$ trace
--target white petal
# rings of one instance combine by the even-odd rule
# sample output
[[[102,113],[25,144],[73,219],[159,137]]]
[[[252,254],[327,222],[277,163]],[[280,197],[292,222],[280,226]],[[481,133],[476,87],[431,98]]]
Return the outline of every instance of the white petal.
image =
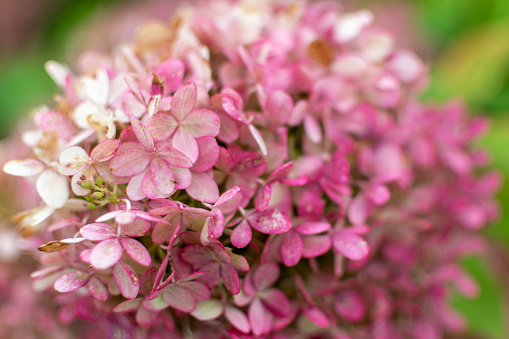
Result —
[[[90,157],[85,150],[77,146],[72,147],[68,148],[62,152],[59,158],[60,163],[59,168],[60,173],[64,175],[73,175],[84,169],[83,168],[90,163]]]
[[[56,172],[52,170],[47,170],[39,176],[37,181],[36,186],[37,191],[44,202],[49,206],[55,208],[60,208],[64,206],[67,201],[69,197],[69,193],[68,180]]]
[[[78,91],[82,98],[88,98],[98,103],[99,105],[104,106],[108,103],[109,89],[109,78],[107,72],[102,69],[96,73],[94,78],[90,77],[86,77],[82,78],[78,84]]]
[[[42,163],[36,160],[32,159],[25,159],[23,160],[11,160],[4,164],[3,169],[5,173],[16,176],[28,177],[38,175],[44,171],[45,167]]]
[[[73,117],[75,124],[79,127],[84,129],[89,127],[88,121],[88,117],[91,115],[96,114],[98,111],[97,107],[91,102],[87,100],[77,105],[73,113]]]
[[[69,68],[57,62],[53,61],[47,61],[44,66],[46,71],[56,84],[61,88],[65,87],[66,80],[70,72]]]
[[[24,132],[23,132],[21,137],[24,144],[29,147],[32,148],[39,142],[43,135],[43,132],[40,130],[32,130]]]

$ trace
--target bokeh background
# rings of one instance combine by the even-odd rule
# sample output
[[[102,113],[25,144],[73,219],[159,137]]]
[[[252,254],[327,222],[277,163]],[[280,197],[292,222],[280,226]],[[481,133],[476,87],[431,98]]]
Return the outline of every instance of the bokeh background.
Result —
[[[392,32],[397,38],[398,45],[417,51],[431,70],[432,78],[428,90],[422,95],[425,102],[442,103],[452,100],[460,100],[466,103],[471,113],[489,116],[492,125],[489,133],[479,142],[479,146],[487,148],[492,153],[492,166],[502,171],[506,182],[499,194],[502,212],[499,222],[484,231],[492,244],[490,253],[482,257],[470,257],[462,263],[480,285],[481,292],[478,298],[471,300],[456,295],[453,301],[455,307],[468,318],[470,338],[509,339],[509,185],[507,181],[509,173],[509,0],[347,0],[342,2],[347,9],[370,8],[375,12],[377,24]],[[137,23],[151,17],[168,19],[174,0],[156,1],[149,7],[145,1],[113,0],[109,1],[93,0],[82,1],[68,0],[0,0],[0,138],[5,138],[16,129],[17,123],[35,107],[43,103],[50,105],[57,89],[42,67],[46,60],[51,59],[73,65],[81,51],[94,47],[106,51],[116,40],[125,40],[132,36]]]

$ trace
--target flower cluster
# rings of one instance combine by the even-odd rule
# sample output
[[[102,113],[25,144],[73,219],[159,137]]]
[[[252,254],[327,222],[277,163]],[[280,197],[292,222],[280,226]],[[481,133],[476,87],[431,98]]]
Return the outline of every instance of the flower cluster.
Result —
[[[495,193],[499,178],[493,173],[480,174],[479,168],[487,164],[487,155],[472,147],[471,141],[485,129],[484,121],[463,116],[460,105],[429,109],[418,101],[419,90],[426,84],[426,67],[413,52],[395,47],[392,36],[371,25],[374,16],[367,10],[347,13],[333,2],[220,0],[179,9],[171,23],[152,22],[141,28],[136,42],[117,46],[110,55],[87,53],[80,60],[80,75],[53,61],[46,64],[47,71],[62,90],[55,109],[43,107],[34,114],[35,129],[23,133],[23,142],[33,150],[33,157],[6,162],[4,171],[15,176],[32,177],[41,205],[16,216],[21,228],[40,242],[40,269],[33,274],[37,290],[57,290],[60,320],[67,323],[78,319],[97,322],[106,333],[124,337],[176,338],[193,333],[193,338],[249,337],[294,338],[440,338],[444,333],[462,329],[462,319],[447,305],[450,284],[468,296],[476,293],[476,285],[458,266],[458,258],[481,249],[484,241],[475,233],[496,217]]]

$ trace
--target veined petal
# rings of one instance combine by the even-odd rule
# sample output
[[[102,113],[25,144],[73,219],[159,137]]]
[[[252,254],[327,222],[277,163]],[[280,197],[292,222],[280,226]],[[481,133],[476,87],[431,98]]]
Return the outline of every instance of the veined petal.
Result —
[[[150,199],[160,199],[168,197],[171,193],[169,194],[165,194],[159,191],[152,180],[151,176],[150,171],[145,174],[142,181],[141,188],[141,189],[144,195],[148,197]]]
[[[120,141],[116,139],[107,139],[100,143],[92,150],[90,154],[90,158],[95,162],[101,162],[110,160],[113,156],[118,147],[119,147]]]
[[[90,258],[92,265],[99,270],[103,270],[111,267],[115,265],[120,259],[123,253],[123,249],[118,239],[116,238],[112,238],[103,241],[97,244],[92,250]]]
[[[153,137],[156,141],[160,141],[165,139],[172,135],[178,127],[178,123],[176,119],[172,115],[165,113],[160,112],[152,116],[147,120],[145,124],[147,128]]]
[[[184,127],[179,127],[175,133],[173,137],[172,146],[187,156],[193,163],[197,160],[199,152],[198,145],[195,138],[193,137],[191,133],[187,131]]]
[[[155,147],[154,140],[148,129],[146,128],[144,124],[139,121],[134,115],[129,115],[129,118],[132,126],[137,138],[142,145],[148,150],[152,151]]]
[[[178,150],[172,147],[165,145],[158,145],[156,149],[157,156],[158,156],[164,160],[170,165],[175,167],[184,168],[188,168],[192,167],[193,163],[185,154]]]
[[[124,249],[130,257],[139,263],[144,266],[150,266],[151,262],[151,257],[147,249],[138,241],[131,238],[126,237],[122,237],[120,240]]]
[[[191,312],[195,309],[196,305],[195,300],[193,296],[189,291],[182,287],[174,285],[164,290],[163,294],[163,298],[166,303],[176,309],[182,312],[187,313]]]
[[[43,172],[45,167],[42,163],[36,160],[32,159],[26,159],[24,160],[11,160],[4,164],[3,171],[8,174],[16,176],[28,177],[37,175]]]
[[[179,121],[183,121],[186,116],[192,111],[196,103],[197,99],[197,88],[195,84],[189,84],[180,88],[174,95],[171,104],[171,111]]]
[[[251,330],[251,326],[250,325],[249,320],[245,313],[234,307],[229,305],[227,305],[225,311],[224,311],[226,319],[230,322],[230,324],[243,333],[247,334]]]
[[[176,181],[175,185],[175,189],[184,189],[188,188],[191,184],[192,180],[192,173],[189,169],[185,168],[181,168],[170,166],[171,169],[173,173],[175,181]]]
[[[220,130],[220,120],[216,113],[207,109],[196,109],[189,113],[186,117],[184,121],[182,122],[187,131],[189,132],[196,138],[208,136],[214,137],[218,135]]]
[[[69,198],[69,184],[67,179],[60,175],[56,172],[52,170],[48,169],[39,176],[36,183],[36,188],[42,200],[49,206],[55,208],[59,208],[63,207]]]
[[[90,292],[93,296],[99,300],[104,301],[108,300],[108,292],[104,284],[97,279],[93,277],[89,280],[88,284],[88,288]]]
[[[132,237],[140,237],[145,235],[149,232],[151,228],[151,224],[149,221],[142,219],[139,218],[130,223],[126,225],[122,225],[121,231],[121,235],[123,236]]]
[[[196,200],[205,202],[212,203],[216,202],[219,197],[219,190],[217,185],[214,181],[212,177],[205,173],[194,173],[192,177],[192,181],[190,186],[186,190],[189,195]]]
[[[128,149],[118,150],[114,157],[110,160],[109,165],[111,169],[113,175],[120,176],[128,177],[133,176],[141,172],[146,169],[150,162],[151,158],[150,153],[143,149],[135,148],[130,148]]]
[[[129,182],[126,191],[126,193],[130,200],[137,201],[142,199],[146,197],[141,188],[143,180],[145,176],[148,172],[148,170],[146,170],[132,177]]]
[[[76,146],[72,147],[68,148],[62,152],[59,158],[60,165],[59,166],[59,172],[64,175],[73,175],[81,171],[85,166],[89,165],[91,158],[83,148]]]
[[[222,264],[221,267],[221,276],[223,280],[223,282],[231,293],[234,295],[239,294],[241,289],[240,280],[238,274],[236,270],[232,265],[228,264]]]
[[[108,224],[99,222],[98,223],[94,223],[83,226],[80,230],[81,235],[89,240],[96,241],[101,241],[115,237],[117,234],[117,230],[112,226]]]
[[[156,187],[161,193],[166,194],[171,194],[174,190],[175,185],[173,172],[167,162],[158,157],[154,157],[151,162],[150,167],[150,174],[152,181]]]

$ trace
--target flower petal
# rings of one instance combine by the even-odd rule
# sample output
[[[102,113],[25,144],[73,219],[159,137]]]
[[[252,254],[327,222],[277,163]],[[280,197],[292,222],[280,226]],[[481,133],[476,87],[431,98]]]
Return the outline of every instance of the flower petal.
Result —
[[[116,237],[118,231],[114,227],[108,224],[104,223],[91,223],[93,224],[88,224],[84,226],[79,230],[82,236],[89,240],[96,241],[101,241],[112,238]]]
[[[264,306],[271,312],[278,317],[286,317],[290,314],[291,310],[291,306],[289,300],[283,292],[275,288],[270,289],[260,293],[260,298]]]
[[[154,157],[151,162],[150,167],[150,174],[152,181],[156,187],[161,193],[166,194],[170,194],[174,191],[175,185],[173,173],[169,166],[167,162],[158,157]]]
[[[243,221],[234,229],[231,235],[231,241],[234,246],[238,248],[243,248],[247,246],[251,240],[252,238],[252,231],[247,221]]]
[[[174,92],[178,87],[183,79],[184,71],[184,65],[180,60],[176,59],[170,59],[158,66],[158,67],[154,72],[163,82],[165,91],[163,92],[166,94]]]
[[[59,172],[64,175],[73,175],[81,171],[85,166],[89,165],[91,158],[83,148],[76,146],[72,147],[68,148],[61,153],[59,159]]]
[[[165,194],[159,191],[155,185],[150,174],[150,172],[147,172],[143,178],[142,182],[141,189],[144,195],[150,199],[160,199],[168,197],[171,193],[169,194]]]
[[[195,300],[193,296],[189,291],[184,288],[179,286],[174,285],[164,290],[163,295],[164,300],[167,304],[180,311],[186,313],[192,312],[195,308],[196,304]]]
[[[88,284],[88,288],[91,294],[97,299],[102,301],[106,301],[108,298],[108,292],[104,284],[97,279],[93,277],[89,280]]]
[[[171,104],[171,111],[174,115],[179,121],[183,121],[188,114],[192,111],[195,106],[197,99],[197,89],[196,85],[191,83],[180,88],[174,95]]]
[[[148,150],[153,150],[155,145],[154,140],[148,129],[146,128],[144,124],[139,121],[134,115],[130,114],[129,117],[132,126],[137,138],[142,145]]]
[[[92,150],[90,154],[90,158],[95,162],[103,162],[111,159],[115,153],[115,152],[119,146],[120,141],[116,139],[107,139],[100,143]]]
[[[207,109],[196,109],[187,115],[183,123],[183,124],[187,131],[191,133],[195,138],[203,137],[207,136],[214,137],[218,135],[220,130],[220,120],[216,113]]]
[[[197,160],[199,152],[198,147],[196,140],[191,133],[187,131],[184,127],[179,127],[175,133],[173,137],[172,146],[187,156],[193,163]]]
[[[329,320],[325,313],[318,308],[316,307],[312,307],[308,308],[303,308],[302,312],[308,319],[318,326],[323,327],[328,327],[330,324]]]
[[[58,292],[69,292],[74,291],[86,285],[90,277],[89,273],[85,273],[80,271],[73,271],[63,275],[55,282],[54,287]]]
[[[172,115],[165,113],[160,112],[152,116],[147,120],[145,124],[147,128],[153,137],[156,141],[160,141],[165,139],[171,136],[175,131],[178,126],[178,122]]]
[[[279,234],[287,232],[291,228],[292,224],[290,217],[285,213],[276,209],[274,210],[268,210],[254,214],[247,219],[252,227],[260,232],[267,234]]]
[[[355,260],[360,260],[365,258],[369,253],[369,248],[367,242],[361,237],[345,229],[343,229],[333,233],[332,238],[332,243],[333,247],[336,252],[341,254],[350,259]]]
[[[284,92],[280,90],[277,90],[272,92],[268,95],[267,100],[265,107],[265,115],[267,122],[271,125],[276,126],[280,126],[285,124],[289,121],[293,111],[293,103],[292,99],[289,95]]]
[[[16,176],[28,177],[37,175],[43,172],[45,167],[42,163],[36,160],[32,159],[26,159],[24,160],[11,160],[4,164],[3,171],[8,174]]]
[[[114,266],[113,271],[113,277],[122,295],[123,296],[128,299],[134,299],[138,294],[139,289],[140,281],[138,277],[134,271],[129,265],[119,262]]]
[[[90,257],[91,262],[94,267],[100,270],[103,270],[111,267],[117,263],[120,259],[123,253],[123,249],[118,239],[116,238],[112,238],[103,241],[97,244],[92,250]]]
[[[249,320],[245,313],[241,311],[235,307],[228,305],[227,304],[225,311],[224,311],[226,319],[230,322],[230,324],[243,333],[247,334],[251,330],[251,326],[250,325]]]
[[[127,196],[128,196],[130,200],[137,201],[142,199],[146,197],[141,188],[143,180],[143,179],[148,171],[149,170],[146,170],[132,177],[129,182],[126,190]]]
[[[151,262],[151,257],[147,249],[138,241],[132,238],[122,237],[120,240],[124,249],[130,257],[134,259],[137,262],[144,266],[150,266]]]
[[[222,264],[221,267],[221,276],[223,280],[223,282],[231,293],[234,295],[239,294],[241,288],[240,281],[237,270],[231,265],[229,264]]]
[[[219,300],[215,299],[211,299],[196,303],[196,309],[190,314],[194,317],[199,320],[204,321],[212,320],[217,318],[223,313],[224,307],[223,303]]]
[[[219,190],[217,185],[214,181],[212,177],[205,173],[193,173],[191,184],[186,190],[187,192],[193,199],[204,202],[212,203],[216,202],[219,197]]]
[[[193,166],[193,163],[190,158],[180,151],[175,148],[165,145],[158,145],[156,150],[157,156],[161,158],[167,162],[171,166],[181,168],[189,168]]]
[[[267,167],[264,158],[260,155],[256,153],[252,152],[245,152],[235,157],[236,171],[242,174],[242,176],[249,178],[259,177],[264,173]]]
[[[259,298],[254,298],[248,310],[248,315],[250,322],[253,334],[257,336],[268,333],[271,329],[273,318],[272,314],[266,310]]]
[[[325,253],[330,250],[331,244],[331,238],[327,233],[326,235],[314,236],[303,236],[302,238],[303,244],[303,248],[302,257],[306,258],[310,258],[319,256]]]
[[[259,292],[273,285],[278,279],[280,274],[280,270],[278,265],[274,262],[267,262],[258,267],[254,273],[252,280],[255,287]]]
[[[123,236],[132,237],[140,237],[145,235],[149,232],[151,228],[151,224],[150,221],[142,219],[138,216],[138,218],[130,223],[126,225],[122,225],[121,231],[121,235]]]
[[[150,162],[151,158],[150,153],[143,149],[137,148],[130,148],[126,149],[119,149],[113,158],[110,160],[109,165],[111,169],[112,174],[116,176],[123,176],[130,177],[135,175],[141,172],[146,169]]]
[[[220,154],[220,150],[216,140],[214,137],[201,137],[196,139],[198,146],[199,153],[198,157],[196,161],[191,169],[195,172],[203,172],[212,168],[216,163],[218,159]]]
[[[258,192],[255,197],[255,202],[254,200],[255,207],[258,212],[262,212],[266,210],[269,205],[272,193],[272,189],[271,185],[263,185]]]
[[[36,188],[42,200],[49,206],[55,208],[59,208],[63,207],[69,198],[69,184],[67,179],[60,175],[56,172],[52,170],[48,169],[39,176],[36,183]]]
[[[293,266],[297,264],[300,260],[302,255],[303,245],[302,238],[295,232],[291,231],[285,234],[280,246],[279,250],[279,254],[283,263],[287,266]]]

